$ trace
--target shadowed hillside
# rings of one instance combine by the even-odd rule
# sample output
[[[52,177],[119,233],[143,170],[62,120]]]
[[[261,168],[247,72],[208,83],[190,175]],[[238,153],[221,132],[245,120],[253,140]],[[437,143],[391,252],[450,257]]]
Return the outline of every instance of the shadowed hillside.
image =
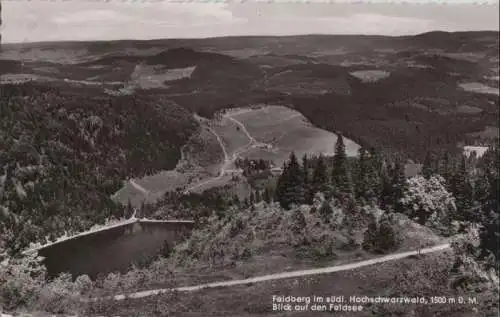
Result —
[[[70,78],[84,81],[79,85],[122,83],[125,94],[143,89],[148,94],[171,99],[183,107],[206,117],[224,108],[259,103],[265,103],[289,106],[301,111],[314,124],[330,130],[341,131],[358,143],[404,153],[416,160],[421,160],[426,149],[439,150],[443,148],[454,150],[463,143],[473,143],[488,137],[481,132],[488,126],[497,126],[498,100],[495,90],[498,85],[498,40],[496,32],[431,32],[414,36],[401,37],[321,35],[278,37],[229,37],[225,38],[95,42],[39,43],[25,45],[22,53],[15,55],[16,47],[12,44],[2,55],[8,68],[3,67],[2,72],[19,73],[20,67],[6,59],[16,57],[25,61],[22,73],[32,73],[61,79]],[[383,78],[364,80],[352,74],[370,74],[385,73]],[[190,68],[189,75],[173,77],[166,72]],[[70,64],[57,57],[63,52],[75,60]],[[466,90],[462,87],[485,85],[486,89]],[[37,61],[32,56],[36,51]],[[40,67],[43,60],[43,73]]]
[[[181,154],[180,149],[194,131],[195,124],[186,110],[171,102],[139,95],[114,97],[98,93],[88,94],[87,90],[47,88],[39,85],[26,84],[22,86],[0,85],[0,164],[3,168],[0,178],[0,214],[1,224],[0,245],[15,251],[21,250],[31,242],[38,241],[44,243],[47,238],[52,239],[66,232],[81,231],[110,217],[125,217],[125,209],[111,200],[110,196],[121,187],[123,180],[136,176],[142,176],[161,170],[167,170],[175,167]]]

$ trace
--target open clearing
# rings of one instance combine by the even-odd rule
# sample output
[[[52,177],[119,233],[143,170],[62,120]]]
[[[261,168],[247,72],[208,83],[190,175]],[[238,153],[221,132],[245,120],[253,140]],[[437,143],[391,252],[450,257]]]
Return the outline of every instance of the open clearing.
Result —
[[[497,88],[488,86],[481,83],[475,82],[471,82],[473,83],[463,83],[459,85],[459,87],[466,91],[471,92],[486,94],[492,94],[499,95],[499,89]]]
[[[164,67],[153,66],[145,65],[137,65],[134,70],[131,76],[131,80],[129,84],[138,86],[143,89],[162,88],[166,87],[165,82],[177,80],[190,77],[196,66],[174,69],[164,69]]]
[[[337,137],[334,133],[314,127],[307,120],[303,115],[296,111],[282,106],[266,106],[258,109],[249,109],[243,112],[232,114],[231,117],[243,124],[250,135],[258,141],[262,143],[262,146],[250,149],[240,155],[255,159],[260,158],[272,160],[276,166],[280,166],[286,161],[293,150],[299,157],[305,154],[317,154],[322,153],[328,155],[332,155]],[[344,139],[348,156],[356,156],[360,146],[348,139]]]
[[[139,206],[144,199],[148,202],[153,202],[163,195],[166,191],[184,187],[186,193],[191,191],[200,192],[216,186],[222,186],[231,180],[230,170],[235,170],[234,161],[238,158],[263,159],[272,161],[275,166],[281,166],[289,157],[292,150],[299,156],[322,153],[326,155],[332,155],[337,138],[336,134],[312,126],[303,115],[296,111],[282,106],[265,106],[258,108],[241,108],[232,110],[212,121],[198,118],[204,128],[198,137],[191,140],[186,149],[183,150],[183,158],[175,170],[162,172],[135,180],[136,185],[128,183],[115,195],[115,199],[127,204],[129,198],[133,206]],[[360,146],[348,139],[344,139],[348,156],[356,156]]]
[[[371,83],[376,82],[382,79],[386,78],[390,76],[390,72],[381,70],[363,70],[359,71],[356,71],[349,73],[353,76],[361,80],[362,82],[367,83]]]
[[[484,154],[488,149],[488,147],[482,146],[465,146],[463,147],[464,151],[463,152],[465,156],[469,157],[473,152],[475,152],[477,157],[480,157],[484,155]]]
[[[473,106],[463,105],[461,105],[457,107],[456,111],[460,113],[469,114],[477,114],[483,112],[483,111],[481,108]]]
[[[137,179],[132,180],[136,185],[131,182],[126,182],[124,186],[114,195],[114,199],[126,205],[129,200],[134,207],[139,207],[143,201],[149,202],[153,202],[162,197],[165,192],[175,190],[180,187],[185,187],[202,179],[218,173],[222,159],[222,150],[216,136],[204,127],[198,134],[193,136],[186,145],[182,148],[182,157],[174,170],[167,171],[163,171]]]

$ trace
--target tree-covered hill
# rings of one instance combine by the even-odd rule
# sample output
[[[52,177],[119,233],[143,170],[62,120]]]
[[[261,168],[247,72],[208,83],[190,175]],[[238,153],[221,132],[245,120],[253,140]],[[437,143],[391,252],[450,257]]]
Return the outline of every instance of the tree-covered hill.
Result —
[[[154,99],[142,94],[115,97],[94,93],[90,94],[75,88],[70,91],[30,84],[19,86],[4,85],[0,87],[0,202],[0,240],[13,251],[18,251],[28,243],[38,241],[44,242],[46,236],[56,237],[67,231],[80,231],[113,216],[122,218],[124,209],[113,202],[109,196],[121,187],[122,181],[130,177],[136,177],[162,170],[174,168],[180,156],[180,149],[197,127],[190,113],[173,103],[158,97]]]

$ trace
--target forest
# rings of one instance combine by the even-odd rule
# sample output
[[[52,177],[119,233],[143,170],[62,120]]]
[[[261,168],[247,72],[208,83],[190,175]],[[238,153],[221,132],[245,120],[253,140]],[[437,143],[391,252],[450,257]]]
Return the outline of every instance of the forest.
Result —
[[[22,85],[1,85],[0,91],[0,165],[3,169],[0,173],[0,246],[14,253],[26,248],[30,242],[45,242],[67,233],[83,231],[96,224],[102,224],[106,219],[125,217],[126,208],[114,202],[110,196],[120,188],[124,180],[174,168],[180,156],[180,149],[197,127],[190,113],[172,102],[143,95],[113,97],[100,93],[42,86],[30,83]],[[148,132],[144,132],[144,126],[148,126]]]

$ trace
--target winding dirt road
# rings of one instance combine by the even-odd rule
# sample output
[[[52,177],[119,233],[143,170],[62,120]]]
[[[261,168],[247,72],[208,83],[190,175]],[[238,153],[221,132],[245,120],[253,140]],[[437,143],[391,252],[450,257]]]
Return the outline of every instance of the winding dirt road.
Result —
[[[447,243],[419,250],[392,254],[385,256],[373,259],[348,264],[326,267],[322,268],[285,272],[238,280],[225,281],[171,289],[157,289],[138,292],[126,295],[122,294],[114,296],[113,299],[119,301],[128,298],[142,298],[152,296],[171,291],[188,292],[197,291],[209,288],[224,287],[239,285],[246,285],[261,282],[314,275],[325,274],[356,269],[362,267],[401,259],[420,254],[424,254],[447,250],[451,244]]]
[[[132,179],[129,180],[129,181],[132,186],[136,189],[140,191],[142,193],[147,196],[148,194],[149,196],[149,191],[145,189],[145,188],[138,184]]]
[[[247,144],[239,148],[233,153],[232,153],[230,157],[221,137],[215,130],[210,127],[206,126],[207,129],[213,134],[214,134],[222,149],[224,154],[224,161],[220,169],[219,175],[215,177],[202,181],[196,184],[191,186],[184,191],[184,194],[188,194],[189,192],[206,184],[216,181],[221,180],[240,154],[252,148],[260,146],[267,145],[266,144],[259,142],[253,137],[249,133],[244,124],[228,114],[224,114],[222,118],[227,118],[237,124],[245,134],[249,140]]]

